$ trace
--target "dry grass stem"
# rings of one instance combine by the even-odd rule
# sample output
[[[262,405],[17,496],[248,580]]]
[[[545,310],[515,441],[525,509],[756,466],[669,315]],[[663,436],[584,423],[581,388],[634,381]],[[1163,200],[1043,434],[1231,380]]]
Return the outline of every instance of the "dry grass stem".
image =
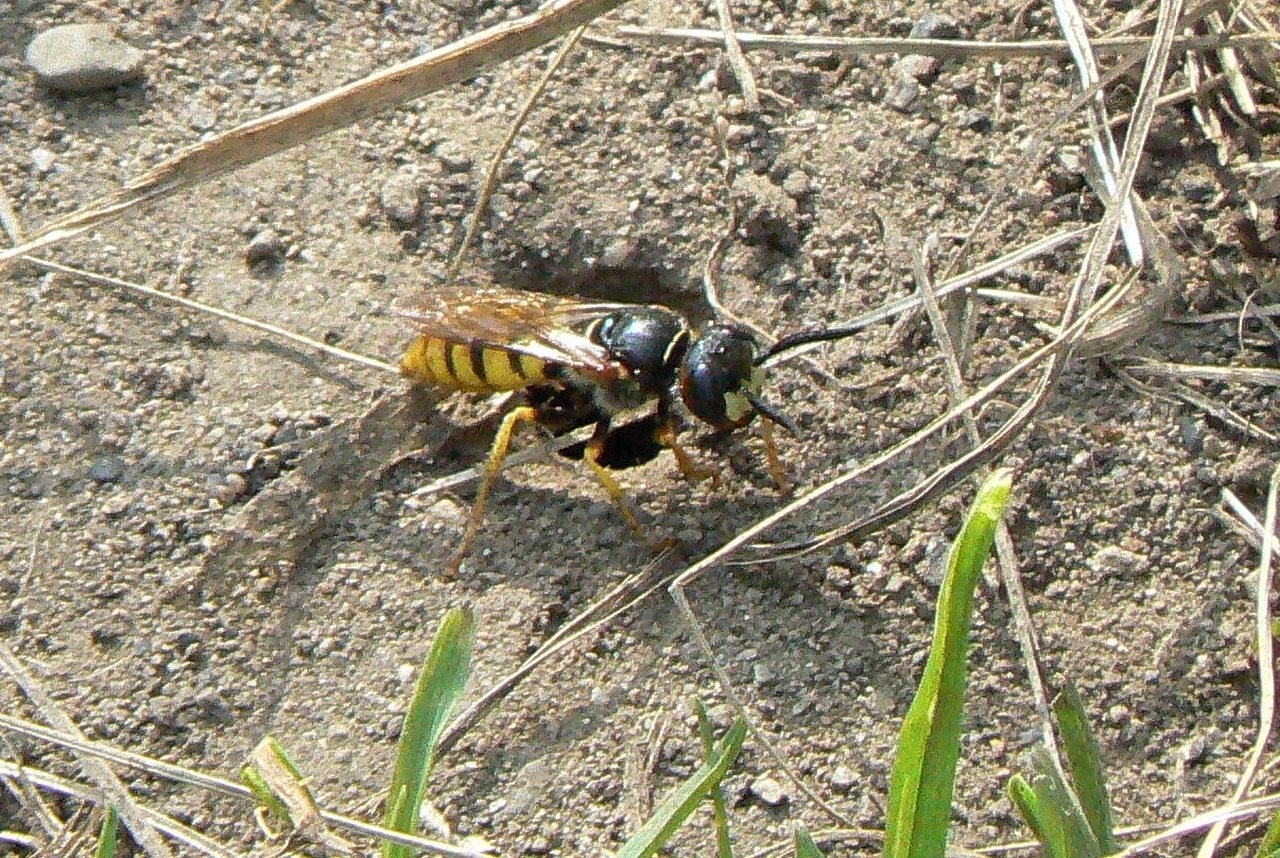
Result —
[[[727,60],[738,84],[747,110],[754,114],[760,110],[759,96],[753,73],[745,57],[736,32],[729,0],[715,0],[715,7]]]
[[[1166,320],[1175,324],[1198,325],[1229,321],[1238,321],[1243,314],[1257,318],[1268,318],[1280,316],[1280,304],[1268,304],[1260,305],[1250,302],[1248,306],[1238,311],[1227,311],[1211,313],[1170,316]]]
[[[797,771],[772,737],[762,729],[715,652],[687,598],[681,579],[688,573],[687,569],[669,582],[668,591],[697,646],[709,666],[728,702],[738,717],[748,725],[751,735],[764,749],[766,754],[775,767],[790,780],[797,789],[832,819],[842,826],[852,827],[852,822],[819,794]]]
[[[152,858],[173,858],[174,854],[123,783],[107,765],[92,756],[78,754],[77,758],[84,772],[93,782],[107,803],[115,805],[121,820],[141,849]],[[23,693],[49,724],[60,732],[84,739],[77,725],[38,680],[26,668],[6,644],[0,643],[0,668],[7,672]]]
[[[995,540],[999,571],[1015,622],[1014,629],[1019,642],[1035,705],[1043,743],[1055,765],[1061,770],[1062,766],[1055,739],[1050,700],[1043,677],[1043,670],[1039,656],[1039,643],[1021,582],[1016,548],[1005,524],[1003,520],[998,524]],[[953,409],[970,396],[963,379],[960,363],[943,314],[926,271],[923,251],[917,254],[915,275],[919,291],[943,356],[949,395]],[[971,446],[978,449],[983,443],[973,411],[963,413],[964,430]]]
[[[1253,549],[1262,551],[1264,537],[1264,525],[1240,498],[1229,489],[1225,488],[1221,491],[1221,505],[1214,511],[1250,544]],[[1274,770],[1280,763],[1280,759],[1274,759],[1266,765],[1266,770]]]
[[[88,271],[35,257],[28,257],[23,261],[39,269],[61,274],[96,285],[112,287],[169,303],[267,334],[307,349],[316,351],[347,362],[400,376],[399,366],[366,355],[340,348],[267,322],[141,284],[115,277]]]
[[[88,740],[80,736],[45,727],[0,713],[0,728],[70,750],[86,761],[102,760],[144,771],[154,776],[234,798],[256,803],[257,797],[242,784],[119,749],[104,742]],[[351,832],[385,839],[449,858],[487,858],[477,853],[434,840],[404,834],[322,809],[319,814],[326,823]],[[176,839],[191,839],[209,844],[200,851],[222,858],[232,858],[236,855],[203,834],[187,829],[152,809],[142,806],[138,811],[160,831]],[[98,789],[24,767],[39,788],[94,801],[102,799]],[[19,766],[0,759],[0,776],[14,777]],[[174,825],[182,832],[182,838],[174,833]]]
[[[822,36],[780,35],[738,32],[737,39],[745,50],[770,50],[785,54],[815,51],[847,56],[889,53],[926,55],[945,59],[1042,57],[1071,56],[1070,42],[1063,40],[1041,40],[1005,42],[903,38],[873,38]],[[723,45],[724,35],[715,30],[691,28],[663,29],[631,26],[617,28],[616,36],[632,42],[661,45],[698,45],[711,47]],[[1228,46],[1239,47],[1269,46],[1280,37],[1280,32],[1178,37],[1173,46],[1176,51],[1208,51]],[[1091,42],[1094,52],[1102,54],[1141,54],[1151,41],[1149,35],[1096,39]]]
[[[1230,90],[1240,113],[1249,118],[1257,116],[1258,108],[1249,83],[1243,72],[1243,64],[1236,48],[1229,46],[1225,46],[1215,51],[1222,72],[1227,78]],[[1222,35],[1228,33],[1227,26],[1219,12],[1215,12],[1205,18],[1206,27],[1214,34]]]
[[[1059,338],[1032,351],[966,399],[900,443],[819,486],[756,523],[681,574],[690,580],[722,561],[765,532],[822,497],[897,459],[943,430],[964,413],[987,402],[1031,368],[1047,363],[1027,399],[979,448],[972,449],[860,519],[801,542],[780,547],[782,553],[752,557],[742,563],[771,562],[802,556],[843,540],[860,538],[900,519],[945,488],[951,486],[991,459],[1014,440],[1045,402],[1062,369],[1062,354],[1069,353],[1091,324],[1128,298],[1135,277],[1115,288],[1068,327]]]
[[[246,858],[243,854],[229,849],[219,842],[165,815],[145,806],[139,806],[139,812],[157,830],[175,842],[192,849],[196,854],[206,855],[210,858]],[[53,794],[76,798],[84,802],[101,802],[102,796],[95,786],[79,783],[42,770],[16,764],[7,760],[0,760],[0,778],[28,777],[37,788]]]
[[[565,624],[514,671],[501,679],[482,694],[464,711],[454,718],[442,734],[437,746],[437,753],[443,755],[495,705],[509,694],[538,667],[561,654],[582,638],[597,631],[619,616],[653,595],[670,582],[672,576],[662,571],[661,557],[649,563],[640,571],[628,577],[608,592],[595,600],[580,614]]]
[[[1084,14],[1073,0],[1055,0],[1054,6],[1055,14],[1069,46],[1071,56],[1076,66],[1082,89],[1099,86],[1101,77],[1095,53],[1088,37]],[[1094,157],[1094,166],[1100,171],[1107,195],[1114,196],[1117,190],[1116,172],[1119,159],[1117,148],[1108,120],[1104,93],[1100,89],[1086,105],[1085,114],[1089,124],[1090,142]],[[1132,200],[1127,191],[1120,199],[1122,207],[1121,229],[1131,265],[1140,266],[1144,258],[1143,247],[1136,226]]]
[[[510,123],[507,134],[492,156],[482,189],[476,200],[466,231],[444,275],[444,280],[450,280],[456,275],[466,252],[479,232],[483,216],[497,184],[501,165],[516,137],[551,80],[577,45],[585,30],[585,25],[571,32],[555,55],[542,75],[529,93],[517,114]]]
[[[1170,826],[1113,854],[1108,858],[1133,858],[1150,853],[1155,848],[1200,832],[1212,826],[1256,818],[1264,814],[1273,813],[1280,809],[1280,793],[1248,800],[1223,808],[1197,815]]]
[[[21,245],[0,252],[0,271],[15,259],[79,234],[95,225],[120,216],[146,202],[153,201],[349,125],[473,76],[488,66],[516,57],[591,21],[621,4],[624,0],[552,0],[533,13],[490,28],[318,96],[235,127],[207,141],[188,147],[112,194],[103,197],[50,224]]]
[[[1085,239],[1091,235],[1095,227],[1087,226],[1061,231],[1035,240],[1009,253],[948,279],[937,285],[934,293],[937,300],[962,289],[970,288],[983,281],[999,275],[1003,271]],[[893,319],[921,308],[923,298],[916,292],[902,298],[891,301],[882,307],[847,322],[839,322],[830,326],[847,334]],[[820,348],[823,343],[814,343],[789,351],[780,357],[764,362],[765,369]],[[1032,299],[1039,303],[1049,299],[1037,298]],[[1054,306],[1060,310],[1061,302],[1055,301]]]
[[[1182,379],[1191,379],[1273,387],[1280,386],[1280,370],[1260,367],[1225,367],[1202,365],[1191,365],[1145,359],[1138,359],[1125,363],[1125,369],[1134,374]]]
[[[1197,54],[1188,53],[1183,60],[1183,71],[1194,97],[1192,108],[1192,115],[1206,138],[1216,147],[1219,166],[1230,162],[1230,153],[1231,147],[1217,113],[1212,107],[1215,88],[1209,86],[1210,76],[1203,57]]]
[[[1259,723],[1258,732],[1235,788],[1231,804],[1238,805],[1248,794],[1254,783],[1271,735],[1275,712],[1274,635],[1272,628],[1270,601],[1272,589],[1272,559],[1275,549],[1275,531],[1280,483],[1280,465],[1274,469],[1270,480],[1264,521],[1262,527],[1262,543],[1255,581],[1255,642],[1259,674]],[[1209,830],[1197,853],[1200,858],[1209,858],[1214,854],[1225,831],[1226,822],[1218,822]]]
[[[1126,366],[1119,361],[1108,360],[1106,365],[1119,379],[1132,388],[1154,398],[1170,402],[1180,401],[1206,414],[1249,437],[1268,443],[1280,443],[1280,437],[1254,423],[1223,404],[1181,385],[1174,385],[1166,390],[1157,388],[1140,381],[1127,371]]]

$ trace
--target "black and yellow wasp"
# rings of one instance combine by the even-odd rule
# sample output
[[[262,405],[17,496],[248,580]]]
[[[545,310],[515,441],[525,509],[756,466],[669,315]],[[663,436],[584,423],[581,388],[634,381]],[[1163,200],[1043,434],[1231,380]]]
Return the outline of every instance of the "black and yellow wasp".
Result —
[[[645,533],[609,470],[649,461],[663,449],[672,450],[683,473],[692,480],[713,477],[715,472],[698,468],[677,440],[681,419],[678,403],[693,417],[719,432],[743,427],[758,414],[763,416],[772,473],[783,484],[768,424],[772,422],[795,429],[759,397],[765,374],[760,364],[779,349],[762,354],[752,334],[737,326],[714,324],[695,331],[684,316],[664,306],[590,301],[505,288],[454,285],[430,290],[396,301],[392,309],[418,326],[421,334],[401,359],[401,372],[413,382],[477,393],[524,391],[526,402],[505,415],[493,443],[457,562],[464,556],[482,521],[488,493],[505,457],[515,428],[522,422],[538,422],[557,434],[594,424],[590,440],[566,452],[585,460],[639,534]],[[656,402],[655,410],[619,427],[612,423],[618,413]],[[803,336],[805,342],[827,336]]]

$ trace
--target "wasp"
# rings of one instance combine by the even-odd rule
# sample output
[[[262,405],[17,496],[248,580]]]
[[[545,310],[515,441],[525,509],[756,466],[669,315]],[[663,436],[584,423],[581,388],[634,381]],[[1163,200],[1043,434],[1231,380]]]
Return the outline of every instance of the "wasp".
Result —
[[[638,534],[646,535],[610,470],[643,463],[670,448],[683,474],[690,479],[715,479],[715,472],[698,467],[679,442],[680,406],[696,420],[721,433],[740,428],[761,415],[773,478],[785,485],[769,426],[776,423],[794,432],[794,426],[760,397],[765,375],[760,363],[776,351],[762,353],[753,335],[737,325],[714,324],[695,330],[685,316],[663,305],[592,301],[505,288],[455,285],[426,291],[395,301],[392,311],[417,325],[420,334],[401,359],[400,370],[412,383],[482,394],[523,391],[526,403],[506,413],[495,435],[468,525],[453,567],[458,568],[481,524],[490,489],[506,456],[514,431],[523,422],[539,423],[557,435],[586,426],[595,426],[589,440],[564,452],[585,461]],[[646,416],[615,427],[617,414],[656,403]]]

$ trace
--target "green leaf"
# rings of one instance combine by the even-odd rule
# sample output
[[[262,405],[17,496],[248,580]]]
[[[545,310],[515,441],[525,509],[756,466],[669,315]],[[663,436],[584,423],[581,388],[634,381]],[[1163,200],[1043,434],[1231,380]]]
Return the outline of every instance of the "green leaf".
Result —
[[[118,843],[118,813],[115,805],[106,805],[96,849],[96,858],[114,858]]]
[[[1056,858],[1101,858],[1103,852],[1075,796],[1063,780],[1052,759],[1044,747],[1037,747],[1032,752],[1035,774],[1032,780],[1040,811],[1043,839],[1047,854]]]
[[[945,852],[962,724],[968,642],[974,591],[1011,490],[1011,472],[1004,468],[992,474],[981,487],[961,532],[951,548],[947,573],[939,595],[932,648],[916,696],[903,723],[891,782],[884,854],[888,858],[939,858]]]
[[[716,783],[710,794],[713,805],[715,830],[717,839],[717,849],[719,858],[733,858],[734,854],[729,830],[727,809],[721,785]],[[709,761],[714,753],[714,731],[705,706],[699,698],[693,698],[693,706],[698,724],[699,735],[703,745],[704,753]]]
[[[1098,746],[1089,726],[1083,702],[1074,686],[1067,684],[1052,703],[1076,796],[1085,818],[1104,855],[1118,851],[1114,838],[1112,813]]]
[[[641,829],[627,841],[615,858],[649,858],[657,853],[696,808],[697,804],[718,786],[741,749],[747,732],[746,723],[738,721],[728,730],[723,740],[704,764],[664,800]]]
[[[475,633],[475,622],[471,611],[465,608],[448,611],[436,635],[432,649],[420,674],[415,692],[407,710],[398,746],[394,773],[389,789],[384,824],[387,828],[407,834],[416,833],[427,780],[434,762],[435,749],[446,723],[466,685]],[[410,858],[414,850],[400,844],[383,842],[382,858]]]
[[[1280,858],[1280,811],[1273,815],[1260,843],[1256,854],[1258,858]]]
[[[1043,820],[1038,797],[1032,787],[1021,774],[1016,774],[1011,777],[1006,786],[1006,790],[1012,802],[1019,811],[1036,839],[1043,845],[1046,843]]]
[[[276,794],[258,770],[251,764],[245,764],[241,768],[239,773],[242,781],[254,794],[262,805],[281,823],[288,826],[292,826],[292,820],[286,805]]]
[[[823,854],[811,837],[803,823],[796,821],[793,828],[796,858],[824,858]]]

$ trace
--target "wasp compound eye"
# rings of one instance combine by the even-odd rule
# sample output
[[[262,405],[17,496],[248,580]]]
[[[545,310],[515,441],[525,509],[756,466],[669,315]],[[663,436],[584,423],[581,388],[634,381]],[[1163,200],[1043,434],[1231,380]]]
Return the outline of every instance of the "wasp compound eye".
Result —
[[[675,377],[676,369],[688,345],[688,331],[682,319],[671,312],[657,308],[639,307],[635,310],[617,311],[604,317],[591,333],[591,337],[610,352],[617,361],[625,366],[642,389],[655,393],[665,390]]]
[[[755,368],[756,346],[751,336],[741,329],[724,326],[714,326],[704,331],[689,348],[681,365],[680,390],[685,405],[694,416],[718,430],[732,429],[747,424],[757,411],[750,401],[759,390],[762,373]]]

